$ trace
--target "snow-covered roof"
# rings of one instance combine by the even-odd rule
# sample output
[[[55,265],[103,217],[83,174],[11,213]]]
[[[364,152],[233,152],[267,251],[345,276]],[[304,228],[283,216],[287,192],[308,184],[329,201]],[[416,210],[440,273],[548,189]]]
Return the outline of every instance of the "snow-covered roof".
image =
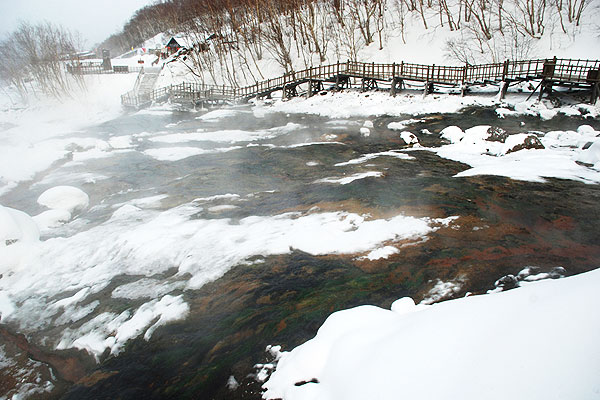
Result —
[[[187,36],[179,35],[175,35],[177,36],[173,36],[167,43],[167,46],[173,42],[171,41],[175,41],[179,46],[187,48],[191,48],[197,41]]]

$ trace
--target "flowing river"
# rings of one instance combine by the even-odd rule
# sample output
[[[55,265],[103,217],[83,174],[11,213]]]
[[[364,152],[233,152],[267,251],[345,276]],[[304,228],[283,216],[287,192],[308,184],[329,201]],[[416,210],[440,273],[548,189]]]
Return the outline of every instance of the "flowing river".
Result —
[[[39,372],[29,380],[53,383],[53,392],[38,395],[71,399],[198,399],[260,399],[255,364],[270,361],[264,347],[277,344],[288,350],[312,337],[330,312],[362,304],[388,306],[403,295],[428,302],[492,290],[500,277],[516,275],[526,267],[563,276],[590,270],[600,265],[597,223],[600,213],[599,185],[551,178],[539,183],[496,176],[453,177],[468,167],[428,151],[411,151],[389,123],[412,118],[407,129],[416,134],[422,146],[440,147],[440,131],[452,124],[464,129],[479,125],[498,126],[510,134],[528,131],[574,130],[585,123],[600,131],[600,122],[562,115],[547,121],[526,116],[499,118],[492,108],[470,108],[456,114],[394,117],[335,119],[303,114],[259,113],[249,105],[204,112],[181,111],[158,108],[127,114],[74,135],[69,157],[0,197],[1,204],[35,215],[45,210],[35,201],[44,190],[59,185],[76,186],[89,195],[89,206],[64,225],[43,230],[40,256],[30,261],[28,269],[0,278],[0,285],[13,285],[11,295],[18,310],[3,324],[3,355]],[[8,378],[16,369],[0,365],[6,394],[19,385]]]

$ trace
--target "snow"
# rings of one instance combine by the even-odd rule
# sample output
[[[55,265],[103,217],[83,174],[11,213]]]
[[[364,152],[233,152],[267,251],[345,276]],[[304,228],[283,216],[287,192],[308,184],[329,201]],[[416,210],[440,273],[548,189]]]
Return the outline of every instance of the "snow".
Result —
[[[47,190],[40,195],[37,200],[38,204],[45,206],[53,210],[57,210],[69,212],[71,214],[77,211],[80,211],[86,208],[89,204],[89,198],[87,194],[80,189],[72,186],[57,186]]]
[[[194,156],[208,154],[216,154],[239,149],[242,147],[236,146],[224,148],[219,148],[208,150],[196,147],[168,147],[145,150],[143,153],[160,161],[177,161]]]
[[[379,157],[386,156],[400,159],[405,160],[413,160],[415,158],[405,153],[399,152],[399,150],[390,150],[388,151],[366,154],[358,158],[347,161],[346,162],[336,163],[335,166],[345,166],[350,165],[361,164]]]
[[[219,205],[217,206],[209,207],[208,210],[209,212],[216,213],[220,213],[220,212],[233,210],[239,208],[238,206],[232,205]]]
[[[48,210],[41,213],[33,217],[32,217],[39,227],[40,231],[47,231],[58,227],[71,220],[72,215],[69,211],[57,209],[55,210]]]
[[[123,136],[114,136],[110,138],[108,142],[110,146],[114,149],[130,149],[128,148],[134,147],[133,146],[132,142],[133,138],[131,135],[125,135]]]
[[[229,118],[237,116],[241,114],[247,113],[248,111],[237,110],[233,109],[217,109],[219,110],[214,110],[200,116],[196,118],[203,121],[209,121],[214,122],[225,118]]]
[[[379,177],[383,176],[383,172],[373,171],[367,171],[369,172],[358,173],[348,176],[339,178],[335,177],[329,177],[320,179],[315,181],[314,183],[329,183],[345,185],[349,184],[357,180],[363,179],[371,177]]]
[[[471,168],[457,174],[456,177],[462,177],[480,175],[496,175],[509,177],[513,179],[538,182],[543,182],[545,178],[558,178],[575,180],[590,184],[600,183],[600,170],[595,167],[597,147],[595,146],[600,140],[600,133],[592,129],[588,127],[574,131],[553,131],[536,135],[545,148],[541,149],[527,149],[511,152],[517,144],[521,144],[525,138],[534,133],[511,135],[506,139],[505,143],[487,140],[489,136],[488,130],[491,126],[476,126],[463,131],[455,126],[445,128],[441,133],[441,137],[447,139],[451,143],[437,148],[426,149],[433,152],[444,158],[468,164]],[[585,162],[594,165],[590,167],[576,163]],[[584,149],[586,143],[593,143],[589,148]]]
[[[147,208],[160,208],[162,200],[168,198],[169,196],[165,194],[160,194],[162,195],[158,195],[141,198],[131,200],[125,203],[118,203],[111,206],[114,208],[118,208],[126,204],[134,206],[142,209]]]
[[[159,297],[178,289],[182,289],[186,286],[184,281],[178,281],[170,283],[167,283],[157,279],[148,278],[144,278],[133,282],[119,286],[113,290],[111,297],[116,298],[134,299]]]
[[[491,106],[497,103],[494,98],[483,96],[472,96],[462,97],[454,95],[432,95],[424,98],[410,94],[392,97],[386,92],[361,93],[357,91],[347,91],[343,92],[328,92],[324,95],[307,98],[294,98],[286,102],[279,101],[272,104],[260,104],[256,106],[259,112],[267,113],[272,112],[313,114],[333,118],[345,119],[353,117],[375,117],[384,115],[397,116],[408,114],[412,115],[432,113],[450,113],[457,112],[467,106]]]
[[[258,140],[272,138],[277,135],[272,131],[254,131],[256,132],[239,130],[221,130],[223,131],[183,133],[180,133],[158,136],[149,139],[154,142],[173,143],[179,143],[193,141],[206,141],[232,143]]]
[[[100,355],[106,347],[117,353],[128,339],[141,335],[148,338],[157,327],[186,314],[187,305],[181,296],[173,296],[179,291],[198,288],[252,257],[285,254],[295,249],[316,255],[335,254],[351,254],[364,255],[398,241],[417,241],[443,226],[452,223],[454,218],[438,219],[416,218],[400,215],[387,219],[375,219],[348,212],[330,212],[288,213],[271,216],[252,216],[236,220],[224,218],[201,219],[197,217],[202,202],[241,200],[235,193],[201,198],[164,211],[134,206],[152,206],[164,197],[159,195],[133,200],[117,209],[108,221],[68,237],[57,237],[38,242],[35,223],[25,213],[3,207],[3,219],[13,221],[10,230],[4,235],[8,238],[21,238],[18,242],[0,247],[0,257],[3,261],[0,271],[0,311],[7,320],[17,323],[24,329],[41,329],[56,323],[80,322],[77,329],[64,328],[59,348],[78,347]],[[113,290],[112,297],[129,299],[150,298],[146,305],[115,315],[109,312],[94,316],[100,305],[93,295],[106,288],[115,278],[135,277],[133,282],[122,284]],[[171,270],[175,265],[179,271],[167,280],[157,280],[154,276]],[[231,204],[210,206],[209,211],[218,212],[234,209]]]
[[[465,277],[459,277],[452,281],[444,282],[439,279],[436,280],[436,284],[430,289],[426,296],[421,302],[421,304],[432,304],[444,299],[450,298],[451,297],[460,291],[465,281]]]
[[[0,205],[0,250],[14,243],[23,242],[36,242],[39,238],[39,232],[36,222],[28,215],[21,211]]]
[[[189,306],[183,301],[182,296],[174,296],[166,295],[159,300],[152,300],[139,307],[132,316],[127,310],[119,315],[104,312],[77,329],[66,329],[61,340],[57,346],[58,349],[75,348],[84,349],[97,356],[103,353],[105,349],[109,349],[112,354],[119,354],[127,341],[143,334],[144,340],[149,340],[157,328],[168,323],[185,318],[189,312]]]
[[[419,141],[417,137],[414,134],[407,131],[404,131],[400,133],[401,137],[407,145],[411,145],[411,146],[415,147],[419,145]]]
[[[218,278],[235,265],[250,263],[253,257],[286,254],[296,249],[316,255],[351,254],[362,260],[383,260],[399,252],[396,242],[418,241],[453,219],[444,220],[398,216],[382,220],[343,211],[294,213],[233,219],[223,217],[237,205],[225,204],[245,200],[237,193],[205,197],[167,209],[166,194],[157,194],[103,207],[109,212],[115,208],[109,220],[67,237],[55,237],[39,242],[39,235],[60,226],[90,204],[86,193],[64,184],[80,185],[110,178],[104,175],[72,172],[74,166],[135,149],[145,137],[151,146],[140,153],[159,161],[174,162],[191,157],[240,150],[239,143],[278,148],[339,144],[337,135],[322,135],[318,140],[282,146],[254,142],[272,139],[306,127],[292,123],[270,129],[251,131],[240,129],[210,130],[215,124],[245,116],[249,111],[232,108],[210,111],[197,118],[203,129],[193,132],[167,130],[157,134],[124,132],[118,136],[101,139],[80,136],[79,131],[121,115],[120,95],[133,86],[136,75],[116,75],[86,76],[89,90],[61,100],[39,98],[23,108],[16,104],[5,105],[0,112],[0,126],[9,128],[0,133],[0,195],[5,194],[19,183],[30,180],[57,161],[72,160],[31,187],[35,189],[61,184],[40,196],[39,203],[51,208],[32,218],[20,211],[0,206],[0,315],[25,331],[51,327],[61,336],[55,347],[86,349],[98,357],[107,349],[117,355],[131,338],[142,336],[148,341],[159,326],[185,317],[189,311],[184,292]],[[347,119],[325,122],[332,129],[350,130],[365,137],[377,132],[372,120],[377,117],[456,112],[470,105],[495,107],[498,115],[535,115],[548,120],[559,114],[594,117],[600,114],[597,106],[554,107],[549,102],[525,102],[526,94],[510,93],[505,101],[500,101],[490,92],[464,97],[445,94],[422,95],[409,90],[394,97],[382,92],[345,91],[304,99],[258,101],[251,111],[256,118],[272,113],[302,113]],[[449,128],[444,134],[450,143],[434,150],[441,156],[470,164],[473,168],[456,176],[480,173],[506,174],[517,179],[539,180],[549,176],[581,180],[587,183],[598,182],[600,155],[596,130],[583,126],[575,132],[547,132],[541,139],[547,149],[507,152],[528,135],[527,131],[509,138],[508,143],[489,145],[481,128],[465,131]],[[409,62],[448,64],[442,55],[446,39],[457,32],[440,35],[439,26],[429,30],[416,28],[421,22],[411,17],[407,22],[407,44],[394,28],[383,51],[374,44],[359,50],[358,59],[379,62],[399,62],[398,53]],[[448,282],[436,281],[424,302],[433,302],[457,293],[462,282],[458,279]],[[369,171],[346,175],[341,169],[339,175],[314,181],[318,183],[347,185],[359,179],[383,177],[383,172]],[[387,150],[335,164],[339,167],[361,164],[379,157],[392,157],[403,161],[415,159],[401,150]],[[157,87],[191,79],[174,62],[164,67]],[[418,145],[417,136],[404,130],[421,120],[406,119],[388,124],[408,144]],[[111,301],[122,302],[126,311],[110,312],[95,297],[112,284]],[[282,74],[281,68],[268,54],[259,62],[266,78]],[[134,113],[135,117],[172,115],[176,105],[166,105]],[[394,302],[394,315],[422,309],[411,301]],[[589,53],[590,37],[584,35],[571,50]],[[139,57],[149,64],[155,57],[148,54],[121,60],[123,65],[136,65]],[[570,51],[571,40],[552,47],[560,57]],[[552,276],[547,273],[526,275],[524,283]],[[149,48],[164,43],[164,37],[157,37],[143,45]],[[169,278],[156,278],[175,267],[179,271]],[[199,218],[200,212],[211,212],[210,219]],[[307,160],[306,166],[319,166],[319,161]],[[311,383],[300,387],[307,391],[317,386]],[[232,146],[213,148],[212,143]],[[296,68],[301,61],[293,54]],[[65,328],[56,324],[73,324]],[[431,51],[422,51],[425,44]]]
[[[396,247],[392,246],[384,246],[386,247],[379,248],[372,251],[368,254],[367,253],[366,259],[373,261],[373,260],[386,259],[391,255],[399,253],[399,251]]]
[[[416,119],[407,119],[409,120],[405,120],[394,122],[392,122],[387,125],[388,129],[395,130],[402,130],[406,129],[409,125],[421,122],[424,122],[424,120]]]
[[[236,194],[226,193],[228,194],[214,195],[209,197],[199,198],[194,199],[194,202],[210,202],[218,200],[239,200],[241,196],[237,194]]]
[[[314,338],[288,352],[283,352],[272,375],[264,385],[263,398],[290,400],[317,399],[390,399],[399,398],[422,399],[552,399],[557,398],[586,399],[599,398],[600,348],[597,342],[597,333],[600,328],[600,314],[594,311],[600,304],[600,293],[596,290],[600,282],[600,269],[564,279],[531,283],[524,287],[501,293],[468,297],[417,308],[409,299],[401,299],[392,305],[392,311],[373,306],[362,306],[333,313],[320,328]],[[296,382],[306,382],[319,381],[296,386]]]
[[[594,169],[600,170],[600,140],[592,143],[590,147],[586,149],[581,151],[575,158],[575,160],[584,163],[592,165]]]

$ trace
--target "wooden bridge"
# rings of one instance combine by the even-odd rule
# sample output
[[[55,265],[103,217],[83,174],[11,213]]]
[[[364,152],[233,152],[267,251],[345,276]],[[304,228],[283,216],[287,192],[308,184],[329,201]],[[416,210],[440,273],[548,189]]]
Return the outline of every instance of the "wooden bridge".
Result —
[[[258,82],[250,86],[240,87],[209,85],[194,83],[185,83],[165,87],[145,93],[129,92],[121,96],[122,104],[127,107],[141,108],[151,104],[168,100],[189,104],[216,103],[244,101],[254,97],[267,97],[276,91],[282,91],[284,99],[300,95],[299,86],[307,84],[306,94],[310,96],[323,90],[326,83],[333,89],[342,89],[351,86],[353,81],[359,82],[362,90],[376,89],[381,84],[390,85],[390,93],[394,95],[404,88],[405,82],[418,82],[423,84],[425,95],[433,91],[435,85],[458,87],[463,95],[470,85],[500,84],[500,98],[504,97],[510,85],[526,81],[539,81],[538,86],[532,94],[539,89],[539,99],[545,93],[549,94],[557,86],[590,90],[590,103],[595,103],[600,96],[600,60],[581,60],[552,58],[521,61],[506,61],[502,63],[458,66],[445,66],[404,63],[380,64],[349,61],[342,63],[323,65],[289,73],[279,77]]]

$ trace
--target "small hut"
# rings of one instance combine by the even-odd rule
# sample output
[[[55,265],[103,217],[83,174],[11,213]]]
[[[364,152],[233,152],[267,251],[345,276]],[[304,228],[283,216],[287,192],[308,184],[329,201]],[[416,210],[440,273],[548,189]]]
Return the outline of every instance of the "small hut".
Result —
[[[168,53],[168,54],[172,54],[176,52],[182,47],[183,47],[176,37],[172,37],[169,41],[166,46]]]

